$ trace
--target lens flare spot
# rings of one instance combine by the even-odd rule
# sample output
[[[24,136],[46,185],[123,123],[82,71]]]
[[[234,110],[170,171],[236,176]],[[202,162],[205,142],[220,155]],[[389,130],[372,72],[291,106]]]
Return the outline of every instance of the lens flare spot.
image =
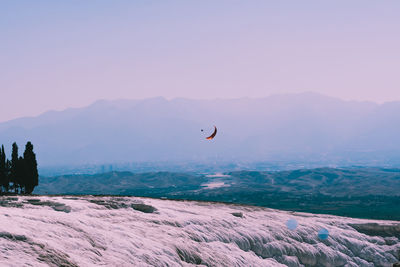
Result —
[[[327,229],[323,228],[320,230],[319,229],[318,236],[319,238],[323,240],[326,240],[329,236],[329,231]]]
[[[286,226],[289,228],[287,229],[294,230],[297,228],[298,224],[298,222],[294,219],[290,219],[286,222]]]

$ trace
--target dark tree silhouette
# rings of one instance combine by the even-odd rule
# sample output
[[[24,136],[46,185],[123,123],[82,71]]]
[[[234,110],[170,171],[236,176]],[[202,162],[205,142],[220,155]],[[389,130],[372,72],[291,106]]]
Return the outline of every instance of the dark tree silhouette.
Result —
[[[15,177],[16,183],[16,191],[18,194],[18,188],[20,193],[24,193],[25,192],[26,178],[29,174],[26,170],[25,167],[25,159],[21,157],[20,156],[17,162],[17,164],[16,179]]]
[[[6,156],[4,148],[4,145],[2,145],[0,152],[0,191],[3,192],[8,191],[8,187],[9,183],[8,179],[7,166]]]
[[[11,172],[11,161],[7,160],[6,161],[6,178],[7,176],[6,192],[9,192],[10,188]]]
[[[31,142],[28,142],[26,145],[24,154],[23,158],[18,156],[18,147],[16,143],[13,143],[12,148],[11,161],[7,159],[3,144],[0,150],[0,193],[25,193],[29,194],[33,192],[34,187],[38,185],[38,174],[36,156],[33,150],[33,146]]]
[[[18,184],[17,180],[21,179],[17,176],[21,174],[20,173],[18,169],[18,163],[19,159],[18,154],[18,147],[16,143],[14,142],[12,145],[11,165],[11,169],[10,172],[11,177],[10,182],[12,182],[12,187],[11,187],[14,192],[17,193]]]
[[[25,176],[24,181],[25,189],[25,193],[31,194],[34,188],[34,187],[38,185],[38,174],[36,156],[34,152],[33,151],[33,145],[29,142],[28,142],[25,149],[24,156],[23,164]]]

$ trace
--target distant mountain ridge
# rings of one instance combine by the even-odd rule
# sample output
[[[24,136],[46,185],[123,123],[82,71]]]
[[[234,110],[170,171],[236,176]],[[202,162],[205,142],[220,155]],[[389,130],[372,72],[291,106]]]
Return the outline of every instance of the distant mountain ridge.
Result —
[[[22,118],[6,122],[0,124],[0,141],[5,144],[16,141],[22,144],[28,140],[32,141],[38,156],[39,164],[43,166],[62,164],[150,161],[207,161],[212,162],[241,160],[254,161],[316,161],[358,164],[364,162],[370,162],[379,164],[400,163],[400,102],[379,104],[368,102],[346,101],[313,93],[278,95],[257,99],[227,99],[205,100],[151,98],[142,100],[99,101],[87,107],[48,112],[34,118]],[[212,142],[206,141],[204,137],[211,131],[214,124],[218,126],[218,134]]]

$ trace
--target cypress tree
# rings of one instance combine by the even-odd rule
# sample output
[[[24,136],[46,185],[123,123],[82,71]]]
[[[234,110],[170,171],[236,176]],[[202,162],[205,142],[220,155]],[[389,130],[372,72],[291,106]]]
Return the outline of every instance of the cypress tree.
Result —
[[[7,158],[6,163],[6,177],[5,188],[6,192],[9,192],[10,187],[11,173],[11,163]]]
[[[33,145],[29,142],[27,142],[25,150],[23,163],[24,161],[24,181],[25,193],[30,194],[34,189],[34,187],[38,185],[38,174],[36,156],[34,152],[33,151]]]
[[[5,192],[7,187],[6,184],[8,185],[7,173],[6,166],[6,157],[4,149],[4,145],[3,144],[0,150],[0,190],[2,193]]]
[[[12,187],[12,190],[13,188],[15,193],[17,190],[19,177],[17,176],[19,175],[18,164],[19,159],[18,154],[18,147],[16,143],[14,142],[12,145],[11,165],[10,175],[11,175],[10,180],[13,184]]]
[[[19,158],[17,164],[17,169],[16,182],[17,188],[19,188],[20,193],[24,193],[25,186],[27,173],[25,169],[25,162],[24,158],[20,157]]]

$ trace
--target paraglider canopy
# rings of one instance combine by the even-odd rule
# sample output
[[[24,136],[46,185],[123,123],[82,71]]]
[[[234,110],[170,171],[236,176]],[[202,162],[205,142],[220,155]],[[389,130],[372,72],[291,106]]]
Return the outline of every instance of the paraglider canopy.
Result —
[[[217,133],[217,129],[215,125],[214,127],[214,131],[210,136],[205,139],[210,140],[211,140],[215,137]]]

